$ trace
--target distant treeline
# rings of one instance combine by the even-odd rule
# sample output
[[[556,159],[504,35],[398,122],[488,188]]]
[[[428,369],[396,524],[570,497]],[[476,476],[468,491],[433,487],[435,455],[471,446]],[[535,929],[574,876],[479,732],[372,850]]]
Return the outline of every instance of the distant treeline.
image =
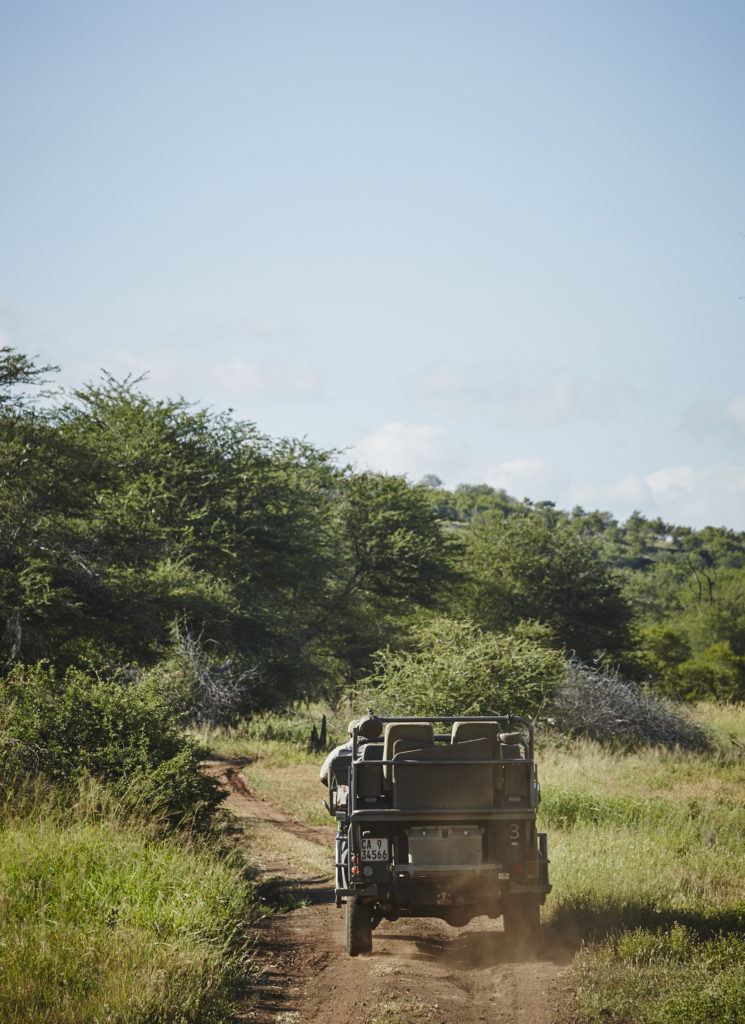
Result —
[[[541,645],[609,664],[671,696],[745,698],[745,535],[721,528],[694,530],[634,514],[622,525],[606,512],[559,511],[550,503],[521,502],[485,485],[462,485],[450,492],[431,476],[420,482],[342,467],[338,453],[320,450],[305,441],[269,439],[252,424],[176,400],[156,401],[135,382],[104,377],[73,392],[45,393],[54,371],[7,347],[0,354],[0,669],[44,661],[58,674],[73,666],[98,673],[137,671],[188,656],[194,670],[239,692],[241,709],[279,708],[298,698],[335,697],[372,672],[377,651],[409,651],[430,623],[448,618],[496,635],[528,629]]]

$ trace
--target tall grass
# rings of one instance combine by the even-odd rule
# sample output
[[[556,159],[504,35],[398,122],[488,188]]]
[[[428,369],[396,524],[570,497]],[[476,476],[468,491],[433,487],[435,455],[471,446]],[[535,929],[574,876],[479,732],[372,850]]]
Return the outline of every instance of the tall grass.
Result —
[[[228,1020],[247,968],[246,925],[258,914],[253,891],[239,860],[218,856],[206,844],[167,838],[143,822],[126,817],[108,797],[89,785],[77,803],[62,810],[53,798],[36,797],[4,809],[0,825],[0,1019],[5,1024],[212,1024]]]
[[[544,797],[539,817],[549,832],[554,890],[545,906],[549,931],[581,946],[573,967],[584,1020],[607,1024],[733,1024],[745,1020],[745,814],[745,764],[732,740],[745,732],[745,709],[711,706],[697,712],[715,738],[718,750],[710,755],[650,748],[623,755],[588,741],[548,743],[539,756]]]

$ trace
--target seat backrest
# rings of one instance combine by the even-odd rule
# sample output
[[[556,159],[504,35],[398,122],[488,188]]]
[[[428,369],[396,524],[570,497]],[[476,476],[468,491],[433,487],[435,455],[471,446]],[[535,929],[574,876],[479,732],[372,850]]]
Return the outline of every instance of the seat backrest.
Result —
[[[379,797],[383,792],[383,783],[382,766],[378,762],[383,758],[384,743],[374,743],[370,742],[365,744],[360,748],[359,757],[363,764],[357,765],[355,773],[357,794],[358,798],[367,799]]]
[[[329,770],[337,785],[349,785],[349,766],[351,762],[351,752],[347,750],[336,755],[330,762]]]
[[[364,761],[377,761],[382,760],[384,747],[382,742],[370,742],[362,745],[360,752],[361,759]]]
[[[384,735],[384,760],[392,760],[394,755],[394,744],[399,740],[415,740],[420,748],[434,743],[434,731],[432,723],[418,722],[390,722],[385,724]],[[389,784],[392,777],[391,765],[383,765],[384,780]]]
[[[491,745],[494,757],[499,757],[499,737],[500,727],[497,722],[485,722],[462,721],[453,723],[451,740],[452,744],[477,739],[487,739]]]
[[[395,763],[393,767],[393,806],[405,810],[456,810],[489,809],[494,806],[494,774],[492,766],[460,764],[452,762],[491,760],[494,756],[489,742],[485,737],[450,745],[430,746],[417,749],[400,749],[397,741],[394,762],[419,762],[415,764]]]

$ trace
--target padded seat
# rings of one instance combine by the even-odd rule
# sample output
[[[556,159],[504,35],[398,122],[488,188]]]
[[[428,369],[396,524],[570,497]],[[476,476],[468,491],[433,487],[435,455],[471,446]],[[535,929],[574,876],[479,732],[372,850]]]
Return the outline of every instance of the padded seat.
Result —
[[[394,762],[415,761],[419,764],[393,763],[393,807],[404,810],[467,810],[492,808],[494,804],[494,775],[492,766],[460,764],[452,762],[491,760],[493,755],[489,741],[485,737],[449,745],[422,747],[418,749],[396,750]]]
[[[500,727],[497,722],[483,722],[462,721],[453,723],[451,740],[453,744],[476,739],[488,739],[493,752],[492,756],[499,757],[499,748],[500,744],[499,737]]]
[[[494,722],[484,722],[462,721],[453,723],[451,742],[455,743],[478,738],[487,738],[492,746],[494,759],[509,760],[524,759],[525,755],[522,747],[516,743],[506,743],[502,741],[505,734],[501,733],[499,724]]]
[[[432,723],[420,722],[390,722],[385,725],[383,742],[384,748],[384,760],[392,760],[394,756],[394,744],[400,740],[415,740],[418,747],[428,746],[434,744],[434,731]],[[391,765],[383,765],[383,774],[386,784],[390,787],[392,776]]]
[[[383,743],[369,743],[363,744],[360,750],[359,757],[363,764],[357,765],[355,773],[358,798],[365,799],[377,798],[383,794],[383,780],[382,765],[378,763],[382,760],[384,747]]]

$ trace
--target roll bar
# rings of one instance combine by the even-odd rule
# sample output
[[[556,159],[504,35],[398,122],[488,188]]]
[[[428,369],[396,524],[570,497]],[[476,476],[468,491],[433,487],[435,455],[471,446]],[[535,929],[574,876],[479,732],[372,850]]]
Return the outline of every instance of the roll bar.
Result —
[[[500,716],[384,716],[374,715],[384,725],[390,723],[411,723],[451,724],[457,722],[474,722],[495,723],[505,727],[505,731],[509,731],[515,724],[528,733],[528,760],[534,760],[534,730],[532,720],[519,716],[512,715]],[[359,728],[355,725],[352,732],[352,753],[353,761],[357,761]]]

